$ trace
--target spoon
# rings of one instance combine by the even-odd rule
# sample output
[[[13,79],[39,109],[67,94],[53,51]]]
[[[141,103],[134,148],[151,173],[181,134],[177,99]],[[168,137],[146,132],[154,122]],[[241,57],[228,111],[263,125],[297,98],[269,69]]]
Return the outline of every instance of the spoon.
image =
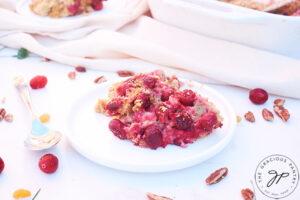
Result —
[[[59,132],[48,128],[39,121],[38,116],[34,114],[30,98],[29,93],[28,85],[24,82],[24,78],[21,76],[20,76],[13,78],[14,84],[26,105],[30,112],[32,121],[32,128],[24,142],[25,146],[30,149],[33,150],[40,150],[47,149],[53,146],[59,142],[61,138],[62,134]]]

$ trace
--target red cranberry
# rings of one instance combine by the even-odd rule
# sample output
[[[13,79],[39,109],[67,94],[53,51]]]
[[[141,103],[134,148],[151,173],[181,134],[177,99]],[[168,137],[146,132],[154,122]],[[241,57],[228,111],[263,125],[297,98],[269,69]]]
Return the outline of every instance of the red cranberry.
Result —
[[[260,88],[256,88],[256,89],[251,90],[249,94],[249,97],[251,101],[255,104],[261,104],[265,103],[268,99],[268,93],[264,90]]]
[[[142,106],[144,109],[148,109],[151,105],[150,94],[143,93],[139,93],[141,94],[138,94],[136,99],[135,102],[140,101],[142,105]]]
[[[163,141],[161,131],[157,128],[159,127],[154,126],[150,126],[145,130],[144,134],[144,138],[146,143],[149,147],[149,148],[153,149],[157,149],[159,147],[163,145]]]
[[[170,96],[173,94],[174,94],[174,90],[172,89],[168,89],[166,90],[162,90],[161,100],[164,101],[168,101]]]
[[[48,81],[46,76],[44,76],[38,75],[31,79],[30,84],[31,88],[34,89],[39,89],[44,88],[47,84]]]
[[[0,156],[0,174],[1,174],[5,166],[5,164],[2,158]]]
[[[127,138],[126,135],[126,133],[124,129],[124,124],[118,119],[115,119],[111,120],[109,124],[109,128],[114,135],[119,138],[122,139],[122,140]]]
[[[102,10],[103,8],[103,1],[101,0],[92,0],[92,6],[94,10]]]
[[[157,80],[155,77],[151,77],[147,76],[148,77],[144,77],[143,80],[144,83],[147,87],[151,89],[154,88]]]
[[[81,4],[80,0],[76,0],[74,4],[68,6],[67,8],[70,13],[71,16],[73,16],[77,14],[78,13],[80,13],[80,4]]]
[[[207,112],[209,113],[202,114],[198,120],[197,124],[196,122],[196,127],[203,130],[207,131],[211,131],[216,125],[218,122],[218,120],[216,114],[212,112]]]
[[[193,124],[193,122],[190,116],[188,115],[190,114],[180,113],[171,113],[170,116],[176,128],[182,130],[186,130],[192,128]]]
[[[112,99],[106,106],[107,111],[108,109],[109,114],[114,115],[119,114],[119,111],[122,106],[122,101],[119,99]]]
[[[186,106],[193,106],[196,95],[195,94],[192,90],[185,89],[185,90],[178,92],[176,95],[180,102],[182,104]]]
[[[57,170],[58,166],[58,159],[55,155],[51,154],[46,154],[40,158],[39,163],[39,167],[43,172],[48,174],[53,173]]]
[[[167,122],[170,111],[171,113],[173,109],[169,108],[171,107],[165,103],[160,103],[162,104],[157,105],[155,109],[155,113],[157,118],[160,123],[164,123]]]

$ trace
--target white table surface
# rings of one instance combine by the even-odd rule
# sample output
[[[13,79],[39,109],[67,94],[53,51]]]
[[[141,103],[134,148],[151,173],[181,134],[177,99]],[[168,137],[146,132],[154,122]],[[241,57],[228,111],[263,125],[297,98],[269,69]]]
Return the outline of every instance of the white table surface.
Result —
[[[167,196],[179,200],[200,200],[242,199],[240,192],[242,188],[252,188],[250,181],[254,181],[254,173],[259,162],[264,158],[272,154],[282,154],[290,157],[300,168],[300,151],[299,147],[300,135],[300,100],[286,99],[286,108],[291,112],[291,119],[285,124],[276,115],[273,122],[266,122],[261,115],[261,110],[265,107],[272,110],[273,100],[277,97],[271,96],[266,104],[258,106],[251,103],[248,98],[248,90],[235,87],[215,85],[208,85],[224,95],[232,104],[237,114],[243,116],[249,109],[256,115],[256,122],[252,124],[244,120],[237,125],[233,139],[225,149],[214,157],[200,164],[186,169],[164,173],[131,173],[112,169],[93,163],[75,151],[65,137],[58,145],[49,150],[37,152],[26,149],[23,144],[26,133],[30,130],[30,123],[29,114],[21,99],[18,95],[12,83],[12,78],[17,75],[23,75],[28,81],[35,75],[45,74],[48,78],[48,86],[44,89],[31,92],[32,101],[39,114],[48,113],[52,116],[49,125],[64,132],[64,123],[65,105],[73,101],[76,97],[92,87],[97,87],[92,80],[101,75],[105,75],[109,80],[118,76],[114,73],[89,70],[85,73],[77,73],[77,80],[69,80],[67,74],[74,68],[53,62],[42,62],[39,57],[32,55],[27,59],[19,60],[11,56],[16,54],[15,50],[5,49],[0,52],[0,100],[6,96],[6,103],[0,105],[14,115],[14,123],[0,122],[0,155],[5,162],[6,166],[0,177],[0,199],[7,200],[13,199],[12,194],[16,189],[23,188],[30,190],[34,194],[39,188],[43,188],[36,200],[96,199],[111,200],[146,200],[145,192],[150,192]],[[41,172],[38,166],[39,158],[46,153],[53,153],[59,158],[59,168],[54,174],[48,175]],[[204,181],[210,173],[224,166],[228,167],[230,173],[224,180],[214,186],[207,186]],[[294,200],[300,198],[300,186],[285,200]],[[270,199],[263,195],[255,188],[258,200]]]

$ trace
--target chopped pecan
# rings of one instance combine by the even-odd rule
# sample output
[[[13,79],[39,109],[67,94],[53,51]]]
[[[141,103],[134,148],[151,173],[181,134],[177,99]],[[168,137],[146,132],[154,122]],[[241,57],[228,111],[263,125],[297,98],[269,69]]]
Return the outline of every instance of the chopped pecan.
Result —
[[[275,100],[274,101],[274,105],[281,106],[283,106],[285,102],[285,99],[277,99]]]
[[[253,200],[254,199],[254,195],[253,191],[248,188],[244,189],[241,190],[242,197],[243,195],[244,200]]]
[[[94,80],[94,84],[95,82],[96,84],[106,82],[107,80],[105,76],[101,76],[97,78]]]
[[[1,101],[2,105],[3,104],[6,102],[6,98],[4,96]]]
[[[135,75],[135,73],[131,71],[124,70],[120,70],[116,72],[118,73],[117,74],[121,77],[127,77]]]
[[[153,194],[148,192],[147,194],[146,192],[146,196],[147,196],[149,200],[173,200],[173,199],[166,197]]]
[[[238,123],[241,122],[242,118],[239,116],[237,116],[237,121]]]
[[[13,115],[12,114],[8,114],[4,117],[5,121],[9,122],[12,122],[13,120]]]
[[[255,122],[255,118],[252,112],[250,111],[248,111],[244,116],[246,120],[250,121],[251,122]]]
[[[41,58],[41,61],[47,62],[51,61],[51,59],[44,57],[46,58]]]
[[[209,185],[218,183],[219,182],[223,179],[225,178],[228,173],[228,169],[225,167],[226,168],[222,168],[218,170],[213,173],[206,179],[206,183]]]
[[[274,105],[273,108],[275,113],[285,122],[290,118],[290,116],[289,111],[282,106]]]
[[[76,72],[74,71],[68,73],[68,78],[72,80],[76,78]]]
[[[6,114],[6,110],[3,108],[1,108],[0,111],[0,120],[1,122],[4,118]]]
[[[262,115],[265,120],[268,121],[272,121],[274,118],[274,116],[272,112],[265,108],[262,110]]]
[[[78,72],[86,72],[86,68],[82,66],[78,66],[74,68],[76,69],[75,70]]]

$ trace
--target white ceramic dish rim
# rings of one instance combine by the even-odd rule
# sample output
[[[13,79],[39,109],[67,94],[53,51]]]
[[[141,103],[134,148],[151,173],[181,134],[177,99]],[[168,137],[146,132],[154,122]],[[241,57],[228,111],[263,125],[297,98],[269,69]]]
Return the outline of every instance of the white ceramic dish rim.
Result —
[[[300,22],[300,17],[294,16],[288,16],[260,11],[239,6],[228,3],[215,0],[161,0],[165,3],[172,5],[177,5],[181,7],[187,7],[192,10],[199,11],[205,14],[213,17],[217,17],[222,19],[226,19],[232,22],[237,22],[246,23],[244,22],[253,23],[267,23],[265,20],[269,19],[270,20],[276,19],[279,20],[291,21]],[[205,8],[198,3],[203,2],[212,7],[213,8]],[[219,10],[223,8],[223,11]],[[227,10],[225,13],[224,9]]]
[[[156,173],[161,172],[172,171],[182,169],[193,166],[202,162],[214,156],[224,149],[228,145],[231,140],[233,136],[236,125],[236,115],[230,103],[219,93],[213,89],[205,85],[195,82],[191,82],[194,84],[211,93],[223,102],[225,108],[227,108],[230,118],[232,122],[230,125],[228,132],[224,138],[220,141],[209,148],[201,152],[177,161],[173,161],[172,163],[154,164],[147,164],[139,163],[139,165],[128,163],[114,161],[107,159],[102,159],[100,162],[99,159],[87,152],[81,147],[80,142],[73,137],[70,129],[66,126],[66,135],[68,140],[75,150],[85,157],[94,162],[103,166],[123,171],[143,173]],[[107,85],[109,86],[117,80],[103,83],[103,88]],[[75,105],[78,99],[69,105],[71,109]],[[92,91],[89,91],[85,93],[86,95]],[[184,82],[187,80],[181,79],[179,79]],[[83,97],[81,96],[79,99]],[[69,123],[65,123],[66,125]]]

